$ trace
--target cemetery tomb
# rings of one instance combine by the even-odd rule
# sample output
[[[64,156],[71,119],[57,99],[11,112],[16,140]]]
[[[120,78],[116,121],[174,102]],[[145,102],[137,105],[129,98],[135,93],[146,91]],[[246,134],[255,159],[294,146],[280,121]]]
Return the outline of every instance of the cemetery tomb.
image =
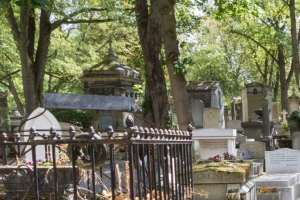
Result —
[[[250,200],[255,199],[255,184],[252,180],[253,170],[252,161],[237,162],[230,162],[225,161],[223,162],[204,162],[193,165],[193,174],[194,186],[196,193],[194,196],[194,200],[220,200],[229,199],[235,196],[238,199]]]
[[[220,83],[215,81],[205,81],[207,82],[192,83],[187,86],[188,95],[191,102],[191,107],[193,120],[195,128],[225,128],[224,108],[223,101],[223,92]]]
[[[280,191],[281,199],[288,200],[294,200],[300,198],[300,151],[284,148],[279,149],[272,151],[266,151],[265,154],[266,171],[264,175],[254,179],[254,181],[256,184],[257,188],[262,188],[260,187],[266,186],[269,188],[275,188],[276,186],[277,191]]]
[[[236,156],[236,145],[235,147],[236,130],[234,129],[225,129],[211,128],[209,129],[198,129],[194,130],[193,134],[194,144],[194,148],[195,152],[199,152],[201,160],[202,159],[207,159],[214,156],[218,154],[220,155],[224,153],[225,152],[227,152]]]

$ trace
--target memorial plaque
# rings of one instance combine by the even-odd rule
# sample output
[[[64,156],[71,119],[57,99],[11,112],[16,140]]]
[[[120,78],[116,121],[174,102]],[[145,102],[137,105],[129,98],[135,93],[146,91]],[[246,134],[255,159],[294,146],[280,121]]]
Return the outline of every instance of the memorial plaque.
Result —
[[[221,156],[224,156],[222,155],[224,152],[228,152],[228,144],[227,140],[213,139],[215,140],[200,140],[199,142],[200,148],[200,152],[201,158],[206,159],[210,157],[212,157],[218,154]]]
[[[286,149],[288,148],[282,148],[284,149],[279,149],[272,151],[266,151],[265,153],[266,173],[300,173],[300,151],[296,150]]]

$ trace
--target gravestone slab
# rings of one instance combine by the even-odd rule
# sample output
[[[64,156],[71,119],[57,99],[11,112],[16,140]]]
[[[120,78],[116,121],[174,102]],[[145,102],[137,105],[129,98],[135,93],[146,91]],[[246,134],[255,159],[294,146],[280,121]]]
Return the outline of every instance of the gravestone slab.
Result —
[[[53,126],[56,130],[61,130],[61,127],[59,123],[56,119],[49,111],[44,109],[40,107],[36,109],[29,115],[28,119],[33,118],[25,123],[24,126],[23,130],[25,131],[24,134],[23,140],[27,142],[27,141],[29,137],[29,131],[31,127],[34,127],[40,135],[43,135],[43,133],[48,133],[49,135],[49,131],[38,131],[38,129],[46,129],[51,130],[49,129]],[[36,158],[39,159],[45,159],[45,146],[43,145],[37,145],[36,148]],[[32,156],[31,151],[24,155],[25,162],[26,161],[32,161]],[[30,148],[31,147],[27,145],[26,150]],[[36,139],[43,139],[40,137],[36,137]]]
[[[284,148],[280,149],[279,149],[272,151],[266,151],[265,153],[266,173],[300,173],[300,151]]]
[[[203,128],[203,112],[204,106],[202,101],[198,99],[195,99],[191,101],[191,108],[192,116],[194,124],[195,127],[198,128]]]
[[[242,133],[244,130],[241,125],[242,121],[240,120],[229,120],[227,121],[226,122],[226,128],[232,129],[236,129],[238,133]]]
[[[251,159],[263,159],[265,158],[266,144],[262,142],[254,141],[252,142],[245,142],[240,144],[239,149],[242,150],[249,150],[251,157]]]
[[[72,109],[78,109],[97,110],[101,110],[130,111],[135,110],[135,101],[133,98],[120,96],[109,96],[99,95],[77,94],[68,94],[52,93],[48,93],[44,95],[43,102],[43,108],[49,108]]]
[[[237,134],[236,141],[236,142],[240,144],[240,143],[247,142],[247,136],[241,134]]]
[[[276,122],[274,123],[279,123],[280,122],[279,115],[279,107],[277,103],[276,102],[272,102],[272,121]]]

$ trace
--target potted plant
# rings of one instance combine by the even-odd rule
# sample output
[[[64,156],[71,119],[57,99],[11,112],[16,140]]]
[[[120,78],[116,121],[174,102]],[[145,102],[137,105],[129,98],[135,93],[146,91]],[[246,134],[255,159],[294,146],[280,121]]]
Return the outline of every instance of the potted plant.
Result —
[[[288,126],[289,124],[290,134],[291,134],[295,132],[300,132],[300,112],[296,110],[297,111],[293,111],[290,115],[287,116]]]

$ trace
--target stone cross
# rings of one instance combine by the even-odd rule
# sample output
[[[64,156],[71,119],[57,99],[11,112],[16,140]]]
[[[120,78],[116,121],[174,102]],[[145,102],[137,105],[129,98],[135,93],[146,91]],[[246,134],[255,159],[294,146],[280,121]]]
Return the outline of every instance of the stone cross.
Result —
[[[283,119],[281,123],[282,124],[286,124],[287,123],[286,116],[288,113],[284,108],[283,111],[280,113],[283,115]]]

